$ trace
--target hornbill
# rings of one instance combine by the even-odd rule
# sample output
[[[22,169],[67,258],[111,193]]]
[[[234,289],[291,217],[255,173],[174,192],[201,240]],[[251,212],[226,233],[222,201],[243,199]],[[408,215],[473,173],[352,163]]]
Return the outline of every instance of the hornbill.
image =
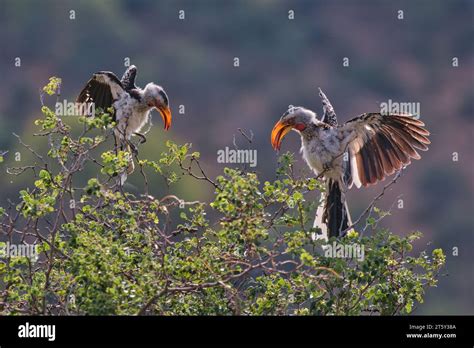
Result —
[[[320,227],[325,237],[341,237],[352,225],[344,194],[354,183],[358,188],[375,184],[410,163],[412,159],[420,159],[417,150],[427,151],[430,143],[428,137],[430,133],[424,128],[424,123],[411,115],[399,114],[366,113],[352,119],[343,124],[338,124],[333,107],[320,88],[319,92],[323,105],[323,115],[319,120],[316,113],[303,107],[290,107],[275,125],[271,134],[271,142],[274,149],[279,151],[283,137],[292,129],[300,134],[302,144],[301,153],[308,166],[318,175],[324,177],[326,188],[324,203],[318,210],[315,221],[315,227]]]
[[[125,72],[120,81],[115,74],[109,71],[100,71],[95,73],[80,93],[77,99],[76,103],[94,103],[95,108],[101,108],[104,110],[112,106],[114,110],[114,119],[117,124],[114,131],[115,139],[119,142],[121,149],[125,149],[130,150],[130,146],[136,153],[136,148],[130,141],[132,135],[137,135],[141,137],[144,142],[146,140],[145,136],[139,133],[148,120],[150,112],[154,107],[158,110],[163,120],[165,130],[168,130],[171,124],[171,113],[169,105],[169,99],[166,93],[162,87],[152,82],[148,83],[143,90],[135,85],[137,68],[132,64]],[[128,170],[129,175],[134,169],[133,161],[131,158]]]

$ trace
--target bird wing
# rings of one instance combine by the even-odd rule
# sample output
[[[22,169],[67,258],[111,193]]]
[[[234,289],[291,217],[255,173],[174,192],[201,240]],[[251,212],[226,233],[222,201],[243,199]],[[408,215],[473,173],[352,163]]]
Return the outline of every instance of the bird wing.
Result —
[[[393,114],[385,115],[378,113],[366,113],[347,122],[339,127],[340,133],[343,138],[348,137],[347,149],[350,155],[352,178],[357,187],[370,185],[382,180],[411,162],[411,159],[420,159],[417,150],[426,151],[430,142],[428,138],[430,133],[424,128],[424,123],[410,115]]]
[[[121,81],[123,88],[127,91],[134,89],[138,88],[135,84],[136,74],[137,74],[137,70],[136,66],[132,65],[125,71],[125,72],[123,76],[122,77]]]
[[[114,73],[106,71],[100,71],[95,73],[80,93],[76,101],[79,103],[88,103],[93,102],[96,108],[100,107],[105,110],[111,106],[114,101],[118,99],[121,94],[125,91],[120,81]]]
[[[323,122],[329,124],[329,125],[334,127],[338,124],[336,115],[333,107],[326,96],[320,88],[319,89],[319,95],[321,99],[323,106],[323,116],[321,120]]]

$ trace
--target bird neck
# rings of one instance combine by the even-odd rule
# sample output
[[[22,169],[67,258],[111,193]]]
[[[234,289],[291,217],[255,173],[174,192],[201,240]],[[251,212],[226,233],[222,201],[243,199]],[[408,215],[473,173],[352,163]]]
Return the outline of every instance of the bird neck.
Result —
[[[148,105],[145,91],[141,89],[136,89],[135,92],[136,95],[138,100],[138,109],[141,111],[148,111],[152,109],[154,107]]]
[[[312,123],[311,123],[302,131],[299,132],[303,141],[303,139],[308,141],[314,138],[317,134],[319,130],[319,128],[316,124]]]

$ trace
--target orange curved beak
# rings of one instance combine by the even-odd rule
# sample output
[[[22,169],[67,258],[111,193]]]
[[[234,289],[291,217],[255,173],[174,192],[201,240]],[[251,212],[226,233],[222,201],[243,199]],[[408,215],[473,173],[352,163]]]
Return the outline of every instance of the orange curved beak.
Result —
[[[172,117],[170,108],[168,106],[164,106],[160,105],[161,106],[157,106],[158,111],[159,111],[164,123],[164,129],[167,130],[170,128],[171,124]]]
[[[280,120],[275,125],[272,131],[271,135],[271,139],[272,147],[276,150],[280,150],[281,143],[283,138],[292,128],[292,126],[284,123]]]

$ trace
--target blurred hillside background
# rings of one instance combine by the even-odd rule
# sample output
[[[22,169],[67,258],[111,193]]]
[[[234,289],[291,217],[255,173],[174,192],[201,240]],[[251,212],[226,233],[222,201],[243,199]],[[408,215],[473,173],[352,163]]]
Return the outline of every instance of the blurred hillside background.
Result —
[[[474,172],[473,159],[474,81],[474,1],[365,1],[220,1],[216,0],[186,1],[51,1],[0,0],[0,151],[9,151],[1,168],[0,193],[2,205],[7,199],[18,200],[18,190],[26,185],[29,176],[15,177],[6,174],[6,166],[24,165],[33,160],[12,134],[19,134],[24,141],[46,151],[46,139],[31,136],[37,130],[32,121],[40,116],[39,90],[53,75],[63,78],[61,97],[72,102],[94,71],[111,70],[120,77],[125,69],[124,60],[128,57],[139,68],[138,85],[142,86],[151,81],[163,85],[170,97],[173,116],[171,131],[164,133],[159,115],[155,112],[147,143],[140,147],[140,157],[155,159],[162,150],[165,139],[193,143],[193,150],[201,152],[204,167],[211,176],[218,175],[226,165],[217,163],[217,151],[233,144],[233,136],[240,147],[248,147],[237,128],[255,134],[250,148],[258,150],[258,163],[256,169],[262,181],[274,179],[277,157],[270,144],[270,130],[289,104],[305,106],[322,113],[316,87],[321,87],[330,99],[341,123],[364,112],[380,111],[380,103],[389,101],[420,102],[421,117],[431,132],[432,146],[422,159],[409,166],[400,180],[383,198],[379,206],[388,210],[401,194],[404,202],[403,209],[395,208],[382,224],[400,235],[419,229],[425,235],[417,244],[418,250],[442,247],[447,253],[447,276],[441,277],[438,288],[429,291],[424,304],[415,310],[415,314],[474,314],[473,290]],[[212,193],[211,187],[203,183],[185,181],[171,189],[190,199],[209,200]],[[348,202],[356,217],[381,190],[383,185],[364,190],[351,190]],[[281,150],[299,153],[300,138],[292,132],[285,140]],[[129,180],[129,189],[140,191],[140,176],[136,172]],[[150,184],[156,196],[162,193],[163,183],[158,179]],[[13,154],[18,151],[22,154],[21,164],[13,162]],[[298,169],[309,174],[298,153]],[[178,114],[178,105],[185,105],[185,114]],[[179,20],[179,10],[185,10],[185,20]],[[343,57],[349,58],[349,67],[343,67]],[[453,57],[458,57],[459,67],[453,67]],[[15,57],[21,58],[21,66],[15,67]],[[240,67],[234,67],[234,58],[239,58]],[[459,256],[452,256],[454,247],[459,249]],[[294,11],[294,20],[288,18],[290,9]],[[84,179],[95,174],[85,170]],[[453,161],[453,152],[458,153],[459,161]],[[398,19],[399,10],[403,11],[403,19]],[[55,99],[45,101],[54,106]],[[70,19],[72,9],[76,19]]]

